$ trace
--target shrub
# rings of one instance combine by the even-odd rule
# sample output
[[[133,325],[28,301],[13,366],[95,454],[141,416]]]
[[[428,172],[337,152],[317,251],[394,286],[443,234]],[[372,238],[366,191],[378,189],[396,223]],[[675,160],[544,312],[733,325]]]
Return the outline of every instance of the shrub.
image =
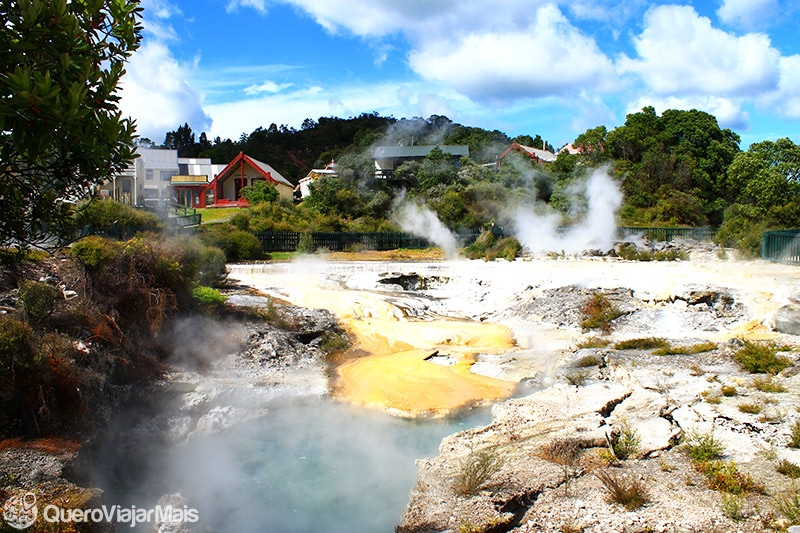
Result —
[[[109,229],[116,225],[132,229],[136,231],[160,231],[163,226],[157,215],[143,210],[134,208],[129,205],[110,200],[100,201],[96,199],[80,206],[76,212],[75,218],[76,224],[80,227],[91,227],[97,229]]]
[[[773,501],[773,505],[776,510],[793,524],[800,524],[800,491],[794,482],[790,489],[776,496]]]
[[[106,266],[115,258],[118,248],[118,243],[109,239],[97,236],[89,236],[80,240],[73,244],[69,254],[89,270],[96,271]]]
[[[704,474],[711,489],[732,494],[739,494],[760,489],[749,474],[745,474],[739,471],[735,463],[732,461],[713,460],[695,464],[695,466],[700,472]]]
[[[350,340],[348,336],[343,334],[332,331],[325,331],[322,335],[319,346],[327,354],[344,350],[350,346]]]
[[[234,261],[239,260],[253,260],[262,259],[264,256],[263,248],[259,239],[254,234],[238,230],[233,232],[230,236],[232,243],[231,254],[234,256],[227,259]]]
[[[782,459],[776,466],[776,471],[781,474],[794,479],[800,478],[800,466],[792,462],[785,459]]]
[[[502,461],[496,451],[487,449],[479,452],[473,452],[463,461],[461,469],[453,483],[452,487],[456,494],[461,495],[474,495],[493,475],[499,471],[502,465]]]
[[[648,338],[637,338],[618,342],[613,346],[617,350],[646,350],[658,348],[664,348],[669,347],[669,342],[662,338],[650,337]]]
[[[31,328],[28,324],[4,315],[0,315],[0,383],[14,375],[15,369],[21,365],[26,366],[30,364],[32,356],[31,343],[33,332]]]
[[[610,501],[622,505],[627,511],[632,511],[641,507],[649,502],[649,493],[645,484],[640,479],[633,479],[605,470],[600,470],[595,473],[602,483],[607,491]]]
[[[39,321],[49,316],[52,312],[56,301],[59,295],[59,290],[52,286],[46,283],[35,281],[24,281],[19,288],[19,297],[26,315],[31,321]]]
[[[223,304],[227,299],[227,297],[215,289],[207,286],[198,285],[192,288],[192,296],[202,307],[213,308]]]
[[[800,420],[796,420],[792,425],[790,429],[790,440],[787,446],[794,448],[800,448]]]
[[[584,330],[597,329],[607,332],[611,330],[612,326],[612,321],[624,314],[609,300],[601,293],[593,293],[587,300],[581,309],[582,320],[580,324]]]
[[[720,458],[724,452],[724,447],[719,441],[714,438],[713,434],[709,432],[700,434],[696,433],[689,435],[688,440],[684,446],[684,450],[693,462],[697,463],[701,463],[714,460]]]
[[[781,356],[777,355],[778,347],[772,343],[760,343],[749,341],[744,341],[744,346],[734,354],[734,360],[745,370],[751,373],[756,373],[777,374],[789,367],[793,364],[792,360],[785,356]]]
[[[721,394],[726,397],[732,397],[737,396],[738,393],[736,388],[733,386],[729,385],[725,385],[721,387]]]
[[[635,430],[631,428],[627,422],[623,422],[618,432],[612,432],[611,439],[611,446],[615,456],[620,460],[626,460],[635,457],[639,452],[640,439]]]
[[[744,507],[745,501],[742,496],[734,494],[722,494],[722,508],[723,514],[734,522],[738,522],[744,519]]]

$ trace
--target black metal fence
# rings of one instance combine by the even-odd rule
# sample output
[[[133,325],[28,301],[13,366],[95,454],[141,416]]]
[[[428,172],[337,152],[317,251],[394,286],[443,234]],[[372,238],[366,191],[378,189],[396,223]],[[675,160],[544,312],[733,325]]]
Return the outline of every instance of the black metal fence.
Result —
[[[306,235],[308,240],[304,244],[315,249],[324,248],[333,251],[341,251],[362,249],[379,251],[399,249],[421,249],[435,246],[428,240],[408,233],[390,232],[311,232],[307,233],[297,232],[256,232],[265,252],[287,252],[296,251],[300,245],[301,238]],[[469,245],[480,235],[480,231],[456,233],[456,238],[461,246]]]
[[[653,241],[671,241],[678,238],[685,239],[690,239],[700,241],[708,241],[713,240],[716,236],[718,228],[709,227],[693,228],[665,227],[618,227],[618,236],[623,239],[638,235],[645,235]]]
[[[790,230],[776,230],[764,232],[762,239],[762,258],[766,260],[796,264],[800,264],[800,229],[792,229]]]

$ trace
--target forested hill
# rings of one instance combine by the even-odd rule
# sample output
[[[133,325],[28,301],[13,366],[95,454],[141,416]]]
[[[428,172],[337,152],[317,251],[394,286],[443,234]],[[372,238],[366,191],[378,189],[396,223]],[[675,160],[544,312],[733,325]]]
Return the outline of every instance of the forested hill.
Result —
[[[468,145],[473,159],[479,162],[492,162],[513,140],[542,149],[546,144],[539,136],[522,136],[512,139],[502,132],[460,125],[443,116],[434,115],[428,118],[397,119],[372,113],[344,119],[323,117],[316,120],[306,119],[299,130],[273,124],[266,128],[259,127],[248,135],[243,133],[237,141],[217,138],[209,140],[204,132],[197,137],[187,123],[166,134],[162,147],[176,149],[180,157],[210,157],[214,163],[225,164],[241,151],[257,159],[269,163],[294,184],[312,168],[319,168],[345,154],[362,153],[375,144],[390,145],[402,141],[408,144],[455,144]],[[553,147],[546,145],[552,151]]]
[[[513,142],[553,150],[539,135],[510,138],[502,132],[460,125],[443,116],[403,119],[366,114],[350,119],[326,118],[305,121],[300,130],[275,125],[241,136],[239,140],[209,140],[202,133],[198,141],[187,124],[167,134],[164,145],[178,150],[179,155],[209,157],[216,163],[227,163],[240,151],[266,162],[295,183],[310,170],[336,160],[339,179],[315,182],[315,191],[299,211],[273,212],[258,227],[309,228],[320,222],[309,214],[305,223],[296,220],[298,213],[316,213],[329,219],[326,228],[384,228],[400,183],[407,193],[435,211],[440,220],[453,229],[507,222],[509,210],[541,202],[562,215],[564,225],[576,221],[585,208],[587,198],[577,199],[588,170],[608,165],[623,195],[619,223],[635,226],[720,226],[720,242],[756,252],[764,229],[800,227],[800,147],[789,139],[763,140],[742,151],[738,133],[720,127],[714,116],[699,110],[667,110],[659,116],[651,106],[628,115],[624,124],[610,131],[603,125],[588,129],[574,140],[572,153],[561,152],[555,162],[542,166],[523,156],[507,158],[499,169],[490,169],[480,164],[492,162]],[[424,162],[406,162],[395,171],[394,187],[374,179],[374,167],[369,149],[373,145],[392,145],[402,141],[407,144],[467,144],[471,155],[457,163],[435,152]]]

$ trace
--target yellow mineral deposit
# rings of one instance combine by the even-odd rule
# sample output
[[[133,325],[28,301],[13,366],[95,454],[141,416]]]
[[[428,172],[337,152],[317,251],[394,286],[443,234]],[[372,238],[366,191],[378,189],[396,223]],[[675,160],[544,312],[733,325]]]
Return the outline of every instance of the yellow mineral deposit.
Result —
[[[335,314],[354,340],[351,352],[370,354],[349,359],[336,369],[337,380],[334,386],[334,395],[356,405],[384,409],[402,416],[444,416],[465,407],[509,397],[517,384],[473,373],[471,369],[477,355],[501,353],[513,349],[515,344],[511,331],[506,327],[496,324],[442,318],[427,320],[407,318],[402,310],[378,295],[369,292],[320,287],[316,275],[295,275],[281,284],[282,297],[293,304],[310,308],[324,308]],[[435,353],[453,364],[434,362],[430,356]]]

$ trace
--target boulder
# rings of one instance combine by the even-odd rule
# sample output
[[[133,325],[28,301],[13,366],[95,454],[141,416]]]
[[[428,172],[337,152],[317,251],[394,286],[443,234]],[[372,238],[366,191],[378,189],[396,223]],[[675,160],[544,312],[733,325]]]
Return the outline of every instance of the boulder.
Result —
[[[775,315],[775,330],[781,333],[796,335],[800,335],[800,305],[788,304],[780,308]]]

